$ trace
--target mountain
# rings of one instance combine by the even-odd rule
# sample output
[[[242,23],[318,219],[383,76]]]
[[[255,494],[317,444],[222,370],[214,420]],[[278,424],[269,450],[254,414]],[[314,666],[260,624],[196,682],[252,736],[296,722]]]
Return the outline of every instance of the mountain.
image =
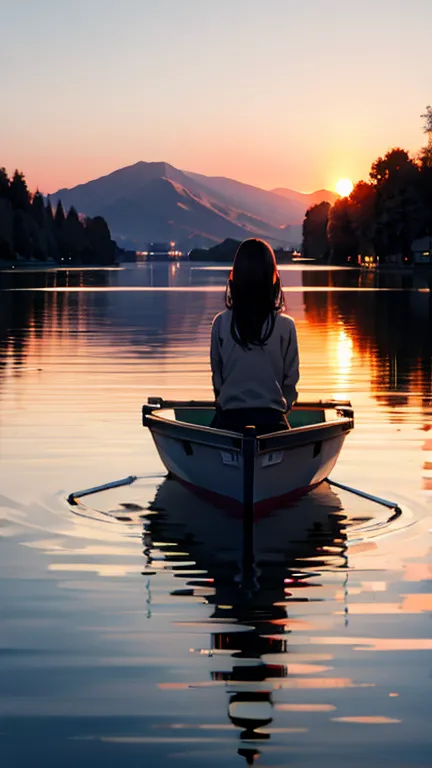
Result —
[[[211,177],[180,170],[165,162],[141,162],[119,169],[105,176],[69,189],[61,189],[50,196],[53,204],[60,198],[65,207],[73,206],[81,213],[91,216],[99,215],[105,218],[115,239],[121,245],[144,250],[151,241],[175,242],[183,249],[208,246],[221,241],[228,237],[241,240],[253,236],[260,236],[270,241],[273,246],[297,246],[301,240],[301,226],[305,211],[309,207],[308,196],[295,193],[290,197],[222,177]]]
[[[282,188],[277,188],[272,190],[273,193],[291,201],[300,203],[302,206],[306,205],[306,209],[314,205],[324,202],[334,203],[340,196],[335,193],[324,189],[311,193],[301,193],[290,189]]]
[[[262,218],[278,227],[284,226],[288,224],[300,224],[303,220],[307,206],[300,200],[293,199],[289,200],[273,192],[224,177],[210,177],[185,171],[186,175],[197,182],[219,198],[238,208],[242,209]]]
[[[165,177],[152,180],[137,190],[136,195],[117,199],[102,209],[102,214],[107,221],[113,233],[117,233],[130,238],[140,246],[146,246],[149,241],[174,241],[188,247],[200,242],[206,245],[218,242],[225,236],[240,239],[252,236],[265,236],[274,241],[279,242],[286,239],[276,228],[243,212],[236,211],[226,206],[219,205],[210,199],[194,194],[183,186]]]

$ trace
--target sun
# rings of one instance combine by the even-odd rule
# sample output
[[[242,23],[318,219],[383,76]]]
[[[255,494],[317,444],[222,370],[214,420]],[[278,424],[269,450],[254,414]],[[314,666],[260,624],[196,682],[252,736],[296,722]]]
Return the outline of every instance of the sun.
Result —
[[[342,197],[349,196],[352,191],[354,186],[352,181],[348,178],[342,178],[337,182],[336,186],[336,190],[338,194]]]

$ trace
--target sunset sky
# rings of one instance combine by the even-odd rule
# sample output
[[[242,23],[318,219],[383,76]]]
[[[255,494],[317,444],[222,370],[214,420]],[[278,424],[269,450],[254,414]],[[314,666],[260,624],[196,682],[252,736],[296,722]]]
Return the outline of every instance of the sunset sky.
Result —
[[[265,188],[284,186],[303,191],[334,187],[339,178],[366,179],[372,161],[395,145],[415,153],[425,143],[420,116],[432,99],[431,56],[432,0],[217,0],[20,0],[14,4],[0,0],[0,87],[2,106],[0,125],[0,162],[11,174],[16,166],[25,171],[30,188],[47,192],[86,181],[139,160],[164,160],[178,167],[210,175],[227,176]]]

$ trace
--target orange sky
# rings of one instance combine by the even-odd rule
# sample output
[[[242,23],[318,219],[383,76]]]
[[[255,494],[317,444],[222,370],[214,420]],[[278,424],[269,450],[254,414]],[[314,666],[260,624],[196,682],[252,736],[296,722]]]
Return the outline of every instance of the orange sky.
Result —
[[[305,191],[334,186],[340,177],[365,178],[375,158],[397,144],[415,153],[424,142],[420,115],[431,100],[429,31],[432,26],[431,0],[382,0],[378,3],[367,0],[289,3],[284,0],[235,0],[209,4],[194,0],[169,0],[129,2],[95,0],[90,4],[77,0],[72,7],[50,0],[25,0],[0,12],[3,61],[0,73],[3,103],[9,105],[0,122],[1,163],[11,174],[16,166],[25,171],[30,186],[46,192],[83,182],[141,160],[167,161],[178,167],[211,175],[222,175],[267,188],[283,186]],[[407,41],[415,41],[415,55],[407,55]]]

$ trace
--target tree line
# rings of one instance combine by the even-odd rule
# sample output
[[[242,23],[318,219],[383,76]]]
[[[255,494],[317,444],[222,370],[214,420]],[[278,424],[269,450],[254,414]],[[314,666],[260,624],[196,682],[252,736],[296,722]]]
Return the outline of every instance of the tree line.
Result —
[[[108,265],[114,262],[116,254],[116,245],[113,241],[106,221],[101,216],[81,218],[72,206],[66,215],[60,199],[54,211],[48,196],[47,201],[38,190],[34,195],[29,192],[24,174],[17,170],[10,179],[4,167],[0,169],[0,260],[15,261],[22,259],[55,262],[59,264],[93,265]]]
[[[368,182],[359,180],[349,196],[338,199],[333,205],[323,202],[308,209],[303,224],[303,256],[338,264],[357,263],[358,257],[372,257],[382,262],[413,263],[413,243],[420,238],[432,238],[432,107],[427,107],[424,118],[424,131],[429,137],[429,142],[415,158],[411,157],[407,151],[398,147],[391,150],[383,157],[379,157],[371,166]]]

